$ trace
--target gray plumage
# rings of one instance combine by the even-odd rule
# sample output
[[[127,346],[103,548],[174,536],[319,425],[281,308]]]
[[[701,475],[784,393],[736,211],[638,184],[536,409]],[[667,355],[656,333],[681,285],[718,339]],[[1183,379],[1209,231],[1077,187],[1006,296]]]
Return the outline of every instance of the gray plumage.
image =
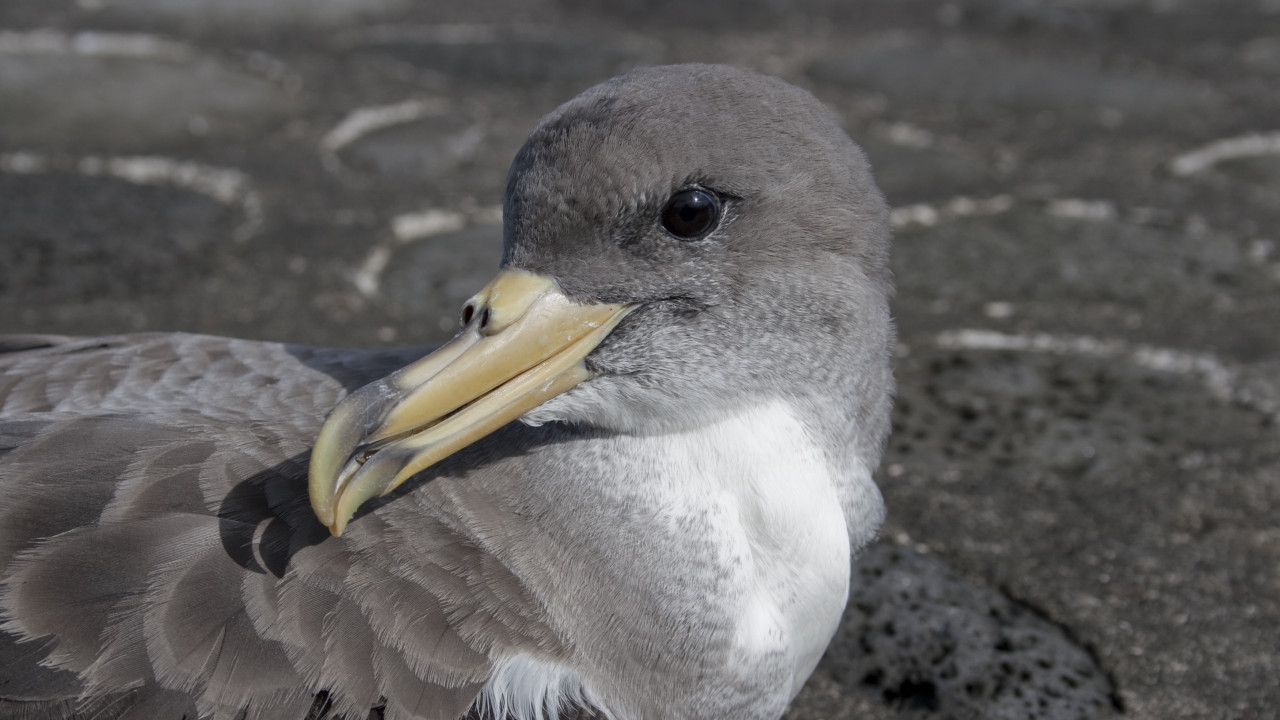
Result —
[[[750,551],[787,546],[766,520],[724,518],[719,494],[684,495],[683,466],[653,448],[714,441],[758,408],[784,407],[813,447],[845,533],[830,551],[842,559],[875,534],[881,502],[870,478],[887,432],[891,387],[887,210],[862,154],[818,101],[781,81],[730,68],[691,65],[638,70],[589,90],[542,120],[513,163],[506,197],[504,265],[549,274],[574,299],[641,303],[587,360],[597,376],[423,473],[407,486],[365,507],[341,537],[331,537],[307,505],[307,458],[325,416],[345,394],[423,355],[422,351],[338,351],[179,334],[149,334],[90,339],[20,337],[0,347],[0,618],[0,718],[246,718],[363,717],[377,705],[388,718],[449,719],[499,703],[513,717],[534,717],[563,703],[591,706],[620,720],[668,718],[777,718],[803,680],[809,660],[742,634],[742,595],[769,558]],[[663,232],[657,218],[671,193],[693,185],[722,195],[725,215],[710,236],[690,243]],[[739,521],[747,535],[737,546],[723,531]],[[720,470],[695,467],[690,484]]]

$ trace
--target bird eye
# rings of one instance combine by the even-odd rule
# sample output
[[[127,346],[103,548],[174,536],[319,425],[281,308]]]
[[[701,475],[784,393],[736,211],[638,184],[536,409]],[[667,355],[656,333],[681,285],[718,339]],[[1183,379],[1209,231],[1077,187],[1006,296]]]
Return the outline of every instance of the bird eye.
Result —
[[[672,195],[661,212],[661,225],[672,235],[683,240],[692,240],[702,238],[714,229],[720,217],[720,201],[714,194],[700,189],[688,188],[679,191]]]

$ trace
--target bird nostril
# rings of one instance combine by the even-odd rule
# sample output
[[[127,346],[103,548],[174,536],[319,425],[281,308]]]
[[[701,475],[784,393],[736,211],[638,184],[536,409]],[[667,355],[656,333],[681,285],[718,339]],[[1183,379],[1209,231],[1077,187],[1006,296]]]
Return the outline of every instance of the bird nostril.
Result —
[[[474,307],[471,303],[467,303],[462,310],[461,323],[464,327],[469,324],[474,314]]]
[[[485,329],[489,325],[490,317],[490,311],[487,307],[482,310],[479,322],[480,329]]]

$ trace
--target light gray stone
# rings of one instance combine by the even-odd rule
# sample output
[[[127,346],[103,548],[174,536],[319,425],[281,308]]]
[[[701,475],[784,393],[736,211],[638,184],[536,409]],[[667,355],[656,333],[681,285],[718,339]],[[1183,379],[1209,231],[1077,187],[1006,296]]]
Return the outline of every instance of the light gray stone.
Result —
[[[1102,108],[1151,120],[1167,113],[1212,109],[1221,100],[1209,86],[1154,74],[1121,73],[1047,57],[1022,55],[972,42],[957,40],[940,44],[916,42],[869,43],[819,59],[809,69],[810,76],[819,81],[834,83],[849,89],[875,91],[900,100],[952,103],[989,112],[995,107],[1046,110],[1069,115],[1096,115]]]
[[[969,218],[899,233],[893,262],[899,282],[899,311],[926,318],[945,308],[944,315],[981,315],[986,303],[1017,300],[1007,324],[1083,335],[1140,338],[1160,345],[1186,343],[1245,349],[1232,340],[1248,329],[1249,356],[1280,352],[1280,340],[1265,330],[1261,314],[1280,314],[1271,267],[1249,259],[1246,243],[1218,232],[1188,232],[1183,226],[1159,227],[1130,224],[1120,219],[1081,219],[1053,216],[1040,207],[1030,205],[1001,215]],[[1233,320],[1231,325],[1205,321],[1215,308]]]
[[[19,175],[0,172],[0,263],[0,296],[23,305],[51,307],[61,304],[98,303],[174,291],[203,273],[223,244],[230,245],[239,219],[237,210],[199,194],[175,188],[141,186],[106,177],[85,177],[60,173]]]
[[[484,128],[455,115],[444,115],[391,126],[366,135],[353,142],[341,151],[341,156],[348,167],[400,179],[440,178],[447,175],[474,156],[478,146],[485,136]]]
[[[64,54],[0,54],[0,125],[0,143],[12,148],[77,147],[91,149],[120,149],[153,148],[203,135],[242,132],[257,128],[292,107],[289,97],[277,83],[208,56],[181,59]]]
[[[985,187],[993,186],[997,173],[989,160],[971,152],[932,148],[919,148],[890,143],[876,137],[864,137],[860,142],[876,170],[877,183],[893,205],[899,205],[960,195],[981,195]]]
[[[403,9],[410,4],[408,0],[112,0],[103,4],[103,12],[109,17],[147,23],[160,22],[169,25],[177,25],[193,30],[214,26],[246,28],[287,28],[302,25],[335,25],[380,17]]]
[[[466,300],[482,288],[496,271],[502,252],[502,230],[500,226],[480,225],[454,233],[422,239],[397,249],[382,281],[383,292],[408,317],[414,318],[414,323],[435,325],[442,334],[451,334],[458,325],[458,314]]]
[[[451,83],[466,83],[479,85],[540,83],[581,85],[601,81],[634,65],[652,62],[654,49],[651,44],[624,39],[603,42],[589,36],[562,35],[537,29],[515,31],[479,32],[459,38],[444,36],[436,28],[424,27],[420,33],[411,28],[385,33],[378,33],[357,41],[353,48],[356,52],[376,53],[437,73]]]

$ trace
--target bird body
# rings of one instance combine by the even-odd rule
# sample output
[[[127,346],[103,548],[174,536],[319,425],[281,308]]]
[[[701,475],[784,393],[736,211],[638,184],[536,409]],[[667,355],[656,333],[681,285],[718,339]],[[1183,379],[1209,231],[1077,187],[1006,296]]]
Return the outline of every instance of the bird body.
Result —
[[[852,553],[873,536],[884,510],[871,476],[885,439],[891,390],[887,211],[860,152],[816,99],[778,80],[715,65],[638,70],[590,90],[542,120],[512,166],[506,201],[503,272],[467,305],[459,338],[424,359],[422,350],[340,351],[178,334],[81,339],[22,337],[0,346],[0,717],[209,718],[363,717],[375,706],[388,718],[542,718],[579,709],[616,720],[778,718],[816,665],[844,610]]]

